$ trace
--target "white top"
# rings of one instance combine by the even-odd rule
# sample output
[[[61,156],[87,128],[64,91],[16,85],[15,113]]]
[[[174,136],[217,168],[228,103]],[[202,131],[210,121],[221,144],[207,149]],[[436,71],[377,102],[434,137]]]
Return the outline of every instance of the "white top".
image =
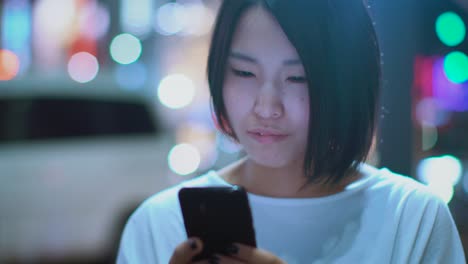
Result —
[[[251,206],[258,247],[270,251],[290,264],[299,263],[427,263],[466,263],[459,235],[447,205],[428,190],[425,186],[410,178],[396,174],[386,169],[379,169],[363,164],[359,169],[365,176],[339,193],[319,198],[273,198],[251,194],[247,194]],[[163,191],[149,198],[133,213],[124,230],[118,255],[117,263],[168,263],[176,246],[187,239],[178,198],[178,191],[183,187],[231,186],[213,171]]]

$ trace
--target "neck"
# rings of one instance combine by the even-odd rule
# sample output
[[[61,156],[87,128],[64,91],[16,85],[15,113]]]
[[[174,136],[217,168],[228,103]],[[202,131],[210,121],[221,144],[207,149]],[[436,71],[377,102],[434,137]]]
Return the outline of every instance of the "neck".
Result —
[[[273,168],[262,166],[247,158],[245,158],[232,164],[221,171],[219,173],[227,182],[242,186],[250,193],[259,195],[272,197],[291,198],[320,197],[329,195],[340,192],[344,190],[345,184],[333,185],[333,186],[317,183],[307,183],[307,179],[303,173],[303,169],[300,163],[281,168]]]

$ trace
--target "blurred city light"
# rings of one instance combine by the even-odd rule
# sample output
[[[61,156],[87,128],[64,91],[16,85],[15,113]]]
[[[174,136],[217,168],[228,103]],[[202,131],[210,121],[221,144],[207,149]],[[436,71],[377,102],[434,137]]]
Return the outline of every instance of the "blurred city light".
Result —
[[[3,49],[7,49],[17,54],[20,62],[20,68],[18,74],[25,72],[28,68],[31,62],[31,52],[30,48],[31,34],[31,7],[29,1],[23,0],[9,0],[4,2],[2,9],[1,20],[1,45]]]
[[[85,52],[80,52],[73,55],[70,59],[68,65],[68,72],[71,78],[77,82],[84,83],[88,82],[92,80],[96,77],[99,70],[99,65],[96,57],[89,53]]]
[[[448,184],[429,183],[428,186],[431,191],[436,195],[441,198],[444,202],[448,204],[452,199],[454,194],[454,188],[452,185]]]
[[[157,94],[160,101],[163,105],[169,108],[173,109],[177,109],[185,107],[189,105],[193,101],[195,94],[195,88],[193,83],[191,79],[181,74],[174,74],[166,77],[162,79],[158,87]]]
[[[195,172],[198,168],[200,164],[201,160],[199,151],[192,145],[183,143],[175,146],[171,149],[168,156],[168,160],[169,168],[174,172],[180,175],[188,175]]]
[[[129,64],[134,62],[138,60],[141,55],[142,51],[142,46],[140,40],[134,36],[128,33],[124,33],[117,36],[112,40],[110,47],[110,54],[114,61],[121,64]]]
[[[462,84],[451,82],[453,81],[448,80],[447,76],[444,70],[444,59],[436,59],[433,66],[432,82],[432,92],[433,96],[437,101],[439,106],[447,110],[460,112],[468,110],[468,81]]]
[[[109,30],[110,26],[110,16],[108,8],[101,3],[94,0],[92,1],[87,1],[83,8],[82,12],[80,12],[79,18],[80,32],[86,37],[92,39],[99,39],[105,36]]]
[[[444,62],[444,68],[447,78],[451,81],[459,84],[468,81],[468,59],[467,55],[462,52],[455,51],[450,53],[445,57]]]
[[[445,156],[427,158],[423,160],[418,164],[417,171],[418,178],[429,187],[432,192],[437,195],[447,203],[449,203],[453,197],[454,191],[454,187],[461,179],[463,168],[459,159],[450,155],[443,155]]]
[[[146,82],[147,78],[147,67],[142,63],[136,62],[131,64],[125,65],[118,64],[114,72],[115,76],[117,82],[120,87],[126,90],[136,90],[144,86]]]
[[[202,1],[191,1],[186,3],[168,3],[161,6],[156,12],[155,29],[159,34],[166,35],[180,34],[185,35],[196,35],[198,36],[208,34],[215,20],[215,12],[211,9],[205,6]]]
[[[437,35],[442,42],[446,45],[451,47],[459,45],[465,38],[466,34],[466,28],[464,23],[460,16],[453,12],[445,12],[438,17],[436,21],[436,31]]]
[[[0,80],[3,81],[10,80],[16,77],[19,71],[20,66],[20,62],[18,56],[14,53],[12,51],[6,50],[0,50]]]
[[[35,19],[40,35],[46,38],[51,38],[60,40],[62,42],[69,39],[74,32],[71,29],[75,22],[76,6],[75,0],[38,0],[35,6],[35,15],[37,19]]]
[[[433,98],[425,98],[417,102],[416,109],[416,118],[422,125],[429,126],[442,126],[448,123],[451,114],[441,107],[440,106],[438,101]]]
[[[120,15],[120,23],[123,31],[131,33],[139,37],[143,37],[150,33],[152,29],[153,13],[153,0],[121,0]]]
[[[197,149],[200,155],[201,160],[199,166],[198,170],[203,170],[211,168],[215,163],[218,157],[218,151],[215,144],[215,134],[212,128],[208,125],[203,122],[198,122],[188,117],[188,121],[181,124],[176,128],[176,142],[188,142]]]
[[[437,127],[424,125],[422,127],[422,149],[423,151],[427,151],[433,148],[436,144],[438,140],[438,132]]]
[[[37,61],[40,66],[35,69],[45,72],[52,72],[63,67],[64,56],[64,52],[68,45],[74,40],[79,28],[77,24],[78,20],[76,16],[77,11],[76,0],[70,0],[64,1],[62,0],[40,0],[34,1],[33,16],[33,39],[32,43],[34,48],[33,55],[33,60]]]
[[[430,157],[422,160],[418,165],[417,171],[419,179],[423,182],[429,185],[431,184],[444,186],[448,184],[449,185],[454,186],[460,181],[462,174],[463,168],[460,160],[452,155],[446,155],[438,157]]]
[[[156,19],[155,24],[155,30],[159,33],[163,35],[171,35],[175,34],[179,32],[186,26],[187,22],[187,18],[184,7],[183,5],[176,3],[167,3],[158,8],[155,19]]]
[[[201,36],[209,33],[215,20],[215,14],[213,10],[206,7],[200,0],[199,2],[196,2],[184,5],[183,11],[185,19],[185,25],[180,33],[190,35],[196,35]]]

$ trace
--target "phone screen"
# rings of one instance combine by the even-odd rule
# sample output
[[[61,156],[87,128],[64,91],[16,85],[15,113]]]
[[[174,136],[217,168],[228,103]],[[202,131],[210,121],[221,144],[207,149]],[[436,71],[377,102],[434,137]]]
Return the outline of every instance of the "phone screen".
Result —
[[[204,244],[204,248],[202,252],[194,258],[194,261],[208,258],[215,254],[224,254],[227,247],[234,242],[256,247],[256,243],[250,207],[247,195],[244,188],[237,186],[231,187],[214,187],[192,188],[182,188],[179,192],[179,200],[183,215],[187,236],[190,237],[195,236],[201,238]]]

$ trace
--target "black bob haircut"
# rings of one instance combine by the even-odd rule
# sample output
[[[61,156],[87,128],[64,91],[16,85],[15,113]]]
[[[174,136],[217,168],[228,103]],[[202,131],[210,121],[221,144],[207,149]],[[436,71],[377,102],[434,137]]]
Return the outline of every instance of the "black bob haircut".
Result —
[[[246,10],[255,6],[261,6],[271,13],[278,22],[287,37],[297,51],[306,73],[310,103],[307,147],[304,159],[304,171],[308,182],[338,183],[346,177],[356,175],[360,163],[366,160],[371,147],[376,127],[378,112],[378,104],[381,85],[380,52],[376,34],[368,9],[362,0],[224,0],[219,10],[212,37],[207,66],[208,81],[215,115],[221,131],[236,140],[236,136],[231,128],[223,99],[223,89],[224,77],[232,40],[239,20]]]

